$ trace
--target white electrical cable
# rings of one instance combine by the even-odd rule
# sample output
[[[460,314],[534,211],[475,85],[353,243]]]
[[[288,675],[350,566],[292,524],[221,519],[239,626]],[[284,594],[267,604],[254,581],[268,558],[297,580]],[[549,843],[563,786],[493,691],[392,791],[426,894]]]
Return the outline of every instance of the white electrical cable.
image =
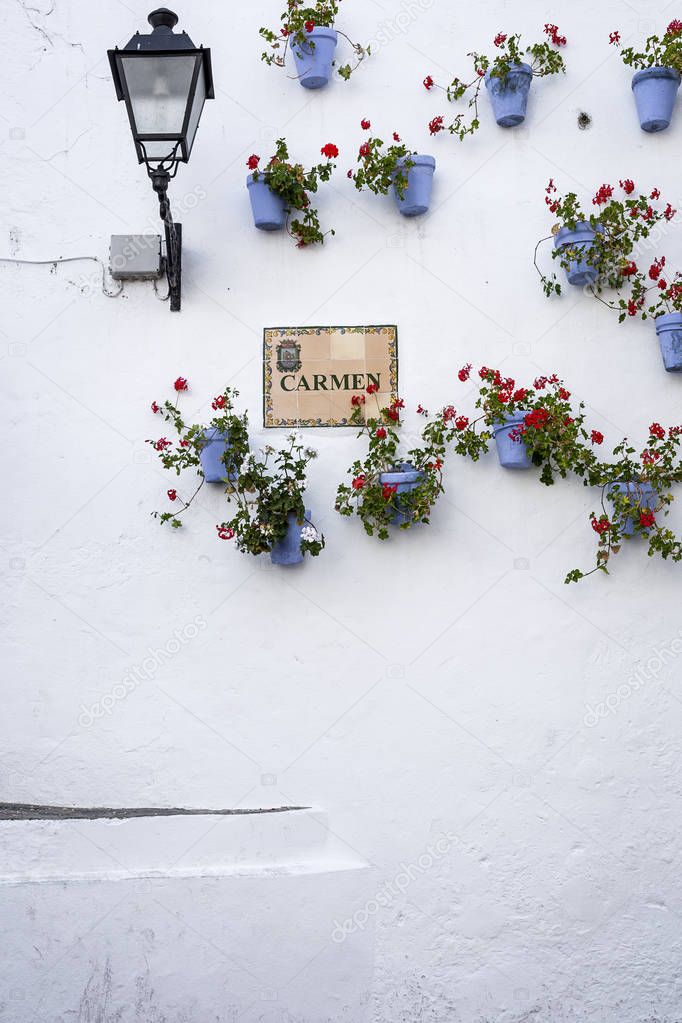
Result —
[[[104,263],[99,257],[89,256],[79,256],[77,257],[62,257],[54,259],[42,260],[33,260],[8,257],[0,257],[0,263],[26,264],[29,265],[56,265],[60,263],[64,263],[80,261],[93,261],[98,263],[102,269],[102,291],[105,296],[111,298],[115,298],[120,296],[123,290],[123,282],[118,291],[114,293],[107,291],[106,284],[106,269]]]

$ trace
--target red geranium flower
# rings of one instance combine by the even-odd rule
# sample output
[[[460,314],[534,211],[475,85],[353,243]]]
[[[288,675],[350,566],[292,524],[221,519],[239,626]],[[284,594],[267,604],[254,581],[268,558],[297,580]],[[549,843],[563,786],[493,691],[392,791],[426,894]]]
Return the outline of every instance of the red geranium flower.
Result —
[[[170,489],[166,492],[168,497],[171,502],[175,501],[177,498],[177,493],[175,489]]]
[[[360,147],[359,152],[359,156],[363,158],[369,156],[370,152],[370,147],[368,143],[363,143]]]
[[[393,132],[393,140],[397,142],[401,142],[399,134],[397,132]]]
[[[366,477],[364,475],[360,475],[353,479],[352,484],[353,489],[358,490],[362,489],[365,485],[366,481]]]
[[[351,402],[352,406],[357,407],[365,403],[365,395],[352,395]]]
[[[622,268],[621,272],[622,276],[629,276],[633,275],[637,273],[637,268],[636,263],[631,261]]]
[[[669,24],[666,30],[666,34],[671,35],[676,35],[682,32],[682,22],[678,19],[673,19]]]
[[[655,422],[650,425],[649,431],[651,435],[661,440],[665,438],[665,430],[659,423]]]
[[[459,416],[455,421],[455,425],[458,430],[462,430],[466,429],[469,424],[469,419],[465,416]]]
[[[370,395],[378,392],[378,385],[373,383],[372,383],[367,386],[366,391]]]
[[[652,527],[655,523],[655,516],[653,512],[649,510],[643,511],[640,512],[639,523],[640,527],[647,529]]]
[[[467,364],[459,370],[458,374],[458,378],[461,382],[465,382],[469,379],[472,367],[472,364]]]
[[[495,46],[500,47],[503,45],[507,38],[507,35],[500,32],[495,37],[493,41]]]
[[[609,43],[613,45],[619,45],[620,41],[620,35],[619,31],[615,30],[609,34]]]
[[[591,436],[591,440],[593,444],[601,445],[603,443],[604,437],[600,431],[596,430],[592,430]]]
[[[598,190],[592,202],[596,205],[601,205],[606,203],[613,193],[613,187],[607,184],[603,184]]]
[[[593,514],[591,521],[592,527],[594,531],[601,535],[608,531],[612,527],[607,517],[603,514],[598,520]]]
[[[631,194],[634,190],[635,186],[633,181],[630,179],[620,180],[619,184],[626,194]]]
[[[259,164],[260,158],[257,154],[252,154],[247,161],[247,167],[250,169],[255,170]]]
[[[315,22],[312,20],[307,20],[305,23],[305,29],[307,33],[311,33],[314,30],[315,26]]]
[[[382,489],[382,496],[385,501],[389,501],[396,492],[398,488],[398,484],[383,484]]]
[[[552,43],[557,46],[561,46],[566,45],[566,37],[559,34],[559,31],[557,26],[553,24],[545,24],[544,29],[545,34],[549,36]]]
[[[442,115],[440,115],[435,117],[430,121],[428,126],[430,134],[434,135],[443,130],[444,130],[444,125],[443,123],[444,119]]]
[[[369,130],[371,126],[371,123],[369,119],[362,119],[360,123],[361,123],[361,128],[365,130]]]
[[[174,383],[174,389],[178,392],[184,391],[188,390],[188,382],[186,378],[182,377],[178,377]]]
[[[377,439],[385,439],[387,435],[385,428],[379,427],[374,434]]]
[[[229,540],[233,538],[234,534],[233,530],[226,527],[216,525],[219,540]]]
[[[327,143],[321,150],[321,154],[330,159],[338,157],[339,153],[338,147],[332,143]]]
[[[433,78],[428,74],[423,80],[423,84],[426,89],[429,90],[434,86],[434,82]]]
[[[225,408],[225,398],[222,394],[213,398],[212,406],[213,410],[217,410]]]
[[[164,437],[157,440],[154,444],[155,450],[159,451],[163,451],[167,447],[171,446],[171,441]]]
[[[156,402],[157,401],[153,401],[151,404],[151,409],[154,414],[158,413],[160,410],[160,408]]]

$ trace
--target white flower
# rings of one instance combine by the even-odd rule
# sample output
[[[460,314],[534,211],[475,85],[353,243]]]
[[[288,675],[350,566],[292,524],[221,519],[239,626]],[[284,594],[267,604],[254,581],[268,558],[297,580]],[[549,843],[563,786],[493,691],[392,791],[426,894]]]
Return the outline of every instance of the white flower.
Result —
[[[308,542],[312,543],[318,540],[318,534],[316,529],[312,526],[304,526],[301,531],[301,541]]]

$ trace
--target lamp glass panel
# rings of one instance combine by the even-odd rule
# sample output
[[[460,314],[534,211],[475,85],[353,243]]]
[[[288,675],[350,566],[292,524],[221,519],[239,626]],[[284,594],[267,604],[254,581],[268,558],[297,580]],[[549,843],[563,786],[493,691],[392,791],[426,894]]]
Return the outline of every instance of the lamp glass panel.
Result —
[[[167,55],[150,54],[142,56],[121,56],[122,71],[128,87],[136,134],[140,136],[151,135],[173,136],[181,134],[196,60],[196,55]]]
[[[190,154],[206,97],[206,88],[204,67],[202,62],[199,72],[193,104],[188,124],[187,135],[187,154]],[[201,60],[201,56],[196,59]]]

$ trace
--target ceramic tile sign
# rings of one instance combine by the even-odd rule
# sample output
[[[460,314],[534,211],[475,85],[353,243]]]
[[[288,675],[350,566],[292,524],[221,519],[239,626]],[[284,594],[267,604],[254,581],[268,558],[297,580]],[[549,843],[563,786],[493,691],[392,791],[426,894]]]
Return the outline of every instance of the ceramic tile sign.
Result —
[[[264,426],[272,428],[301,427],[346,427],[352,410],[351,400],[354,394],[363,394],[370,383],[378,387],[377,397],[382,408],[398,395],[397,327],[393,325],[371,326],[265,328],[264,333]]]

